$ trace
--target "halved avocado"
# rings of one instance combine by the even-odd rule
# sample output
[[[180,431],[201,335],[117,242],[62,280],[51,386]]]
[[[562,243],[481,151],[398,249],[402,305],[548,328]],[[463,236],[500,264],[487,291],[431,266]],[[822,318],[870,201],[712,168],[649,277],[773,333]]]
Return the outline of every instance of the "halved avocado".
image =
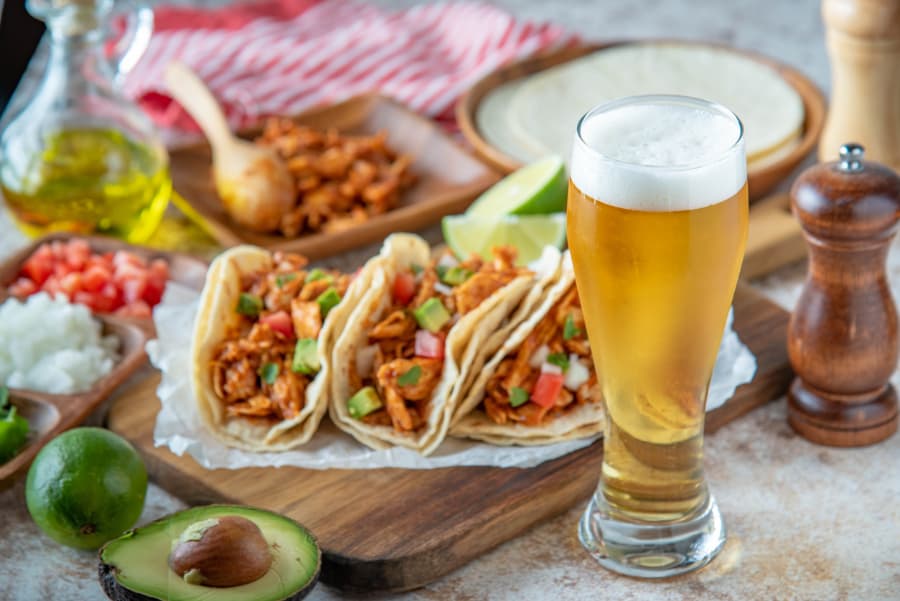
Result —
[[[214,599],[220,601],[296,601],[305,597],[318,581],[321,564],[321,552],[313,535],[297,522],[276,513],[250,507],[226,505],[211,505],[188,509],[175,513],[139,528],[131,530],[104,545],[100,550],[99,579],[104,592],[112,601],[190,601]],[[250,520],[259,528],[271,552],[272,562],[267,572],[255,581],[237,586],[215,587],[190,584],[170,568],[169,556],[181,540],[196,540],[196,534],[221,517],[233,516]],[[192,526],[192,530],[183,537],[183,533]]]

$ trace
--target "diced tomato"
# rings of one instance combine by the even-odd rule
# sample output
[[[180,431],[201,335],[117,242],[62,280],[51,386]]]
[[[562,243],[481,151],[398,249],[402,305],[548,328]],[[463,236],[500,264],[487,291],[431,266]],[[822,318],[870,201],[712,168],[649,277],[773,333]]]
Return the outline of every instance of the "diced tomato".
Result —
[[[30,279],[24,277],[19,279],[10,286],[9,291],[11,295],[20,298],[25,298],[37,292],[39,287]]]
[[[69,241],[65,248],[65,261],[71,268],[79,270],[83,269],[91,254],[91,250],[89,244],[84,240],[75,238]]]
[[[554,405],[563,386],[564,380],[564,375],[547,372],[542,372],[536,382],[531,397],[531,401],[544,408],[549,408]]]
[[[145,279],[148,277],[148,273],[145,267],[125,262],[121,262],[114,265],[113,279],[115,282],[120,283],[130,279]]]
[[[406,272],[400,272],[395,278],[393,286],[393,297],[395,302],[399,304],[406,305],[410,302],[415,294],[415,277],[412,273]]]
[[[121,250],[114,253],[112,261],[114,266],[118,269],[126,265],[129,265],[142,268],[146,268],[146,262],[141,258],[127,251]]]
[[[416,333],[415,340],[415,355],[421,357],[436,359],[444,359],[445,339],[443,332],[435,334],[428,331],[419,329]]]
[[[139,276],[133,277],[120,282],[120,287],[122,291],[124,302],[128,304],[141,300],[146,290],[148,282],[146,274],[142,273]]]
[[[71,272],[64,276],[60,281],[60,287],[63,293],[72,300],[76,292],[80,292],[82,289],[82,275],[77,272]]]
[[[25,262],[22,267],[22,273],[40,287],[53,272],[54,268],[52,256],[47,256],[49,252],[49,247],[42,246],[37,253],[36,253]],[[43,248],[48,248],[47,252],[41,252]]]
[[[55,296],[61,292],[60,282],[60,278],[54,275],[52,275],[46,279],[41,288],[41,290],[46,292],[52,296]]]
[[[56,240],[50,243],[50,248],[52,252],[53,257],[57,259],[65,259],[65,243],[60,240]]]
[[[87,267],[82,276],[82,288],[89,292],[97,292],[101,290],[105,284],[111,280],[112,274],[111,270],[102,265],[93,264]]]
[[[289,339],[294,337],[293,323],[290,317],[286,311],[280,311],[260,317],[259,321],[269,326],[275,332],[280,334]]]
[[[150,318],[152,315],[152,311],[149,305],[142,301],[138,300],[138,301],[125,305],[115,311],[115,315],[123,317],[142,318]]]
[[[161,281],[161,282],[151,277],[147,281],[147,285],[141,298],[150,306],[154,306],[161,301],[165,287],[165,280]]]
[[[40,246],[23,264],[19,279],[10,288],[10,293],[17,296],[24,297],[39,291],[44,291],[53,296],[61,294],[100,313],[116,312],[121,315],[133,317],[149,317],[152,307],[160,302],[169,276],[169,266],[163,258],[148,261],[127,251],[110,252],[101,254],[93,253],[87,240],[75,238],[67,242],[57,240]]]
[[[70,266],[63,260],[58,260],[60,261],[55,262],[53,268],[53,275],[60,279],[71,273],[77,270]]]

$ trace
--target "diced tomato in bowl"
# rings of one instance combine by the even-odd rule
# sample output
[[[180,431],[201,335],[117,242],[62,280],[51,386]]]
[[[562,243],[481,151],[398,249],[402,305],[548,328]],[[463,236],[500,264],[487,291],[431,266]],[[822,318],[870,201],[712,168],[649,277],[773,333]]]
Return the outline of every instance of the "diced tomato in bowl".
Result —
[[[75,238],[67,241],[57,240],[40,245],[22,265],[18,278],[7,290],[12,295],[21,299],[41,291],[53,295],[64,294],[70,301],[85,305],[96,313],[114,313],[119,316],[150,319],[153,307],[160,302],[169,276],[169,264],[163,259],[149,260],[125,250],[95,254],[86,240]]]

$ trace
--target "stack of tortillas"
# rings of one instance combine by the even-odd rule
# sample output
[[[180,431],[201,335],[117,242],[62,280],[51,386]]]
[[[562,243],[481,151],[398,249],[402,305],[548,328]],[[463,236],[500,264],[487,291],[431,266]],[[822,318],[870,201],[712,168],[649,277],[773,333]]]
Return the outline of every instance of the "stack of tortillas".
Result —
[[[568,159],[577,120],[593,106],[619,97],[646,94],[678,94],[702,98],[720,103],[735,112],[743,122],[748,163],[753,168],[775,161],[787,154],[800,142],[804,117],[803,99],[772,67],[734,51],[708,45],[685,43],[645,42],[613,46],[500,86],[484,97],[477,110],[477,126],[488,141],[507,154],[523,162],[530,162],[551,153]]]

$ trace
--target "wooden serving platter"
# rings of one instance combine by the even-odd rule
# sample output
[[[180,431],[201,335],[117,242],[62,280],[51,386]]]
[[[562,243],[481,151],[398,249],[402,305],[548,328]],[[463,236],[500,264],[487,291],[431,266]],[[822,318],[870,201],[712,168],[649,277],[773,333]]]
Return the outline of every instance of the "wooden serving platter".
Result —
[[[154,482],[191,504],[218,502],[247,504],[277,511],[304,523],[317,536],[323,551],[322,581],[350,591],[403,591],[425,585],[538,523],[585,501],[595,488],[600,472],[602,445],[597,444],[528,470],[474,467],[427,470],[336,470],[318,471],[293,468],[204,469],[189,457],[178,457],[165,448],[154,448],[153,431],[159,404],[155,392],[159,379],[155,374],[137,383],[114,403],[108,416],[108,426],[132,442],[143,456]],[[788,313],[743,285],[735,297],[735,328],[757,358],[758,370],[753,381],[739,388],[731,400],[707,416],[706,430],[711,433],[747,412],[783,394],[792,378],[785,347]]]
[[[741,279],[745,281],[767,274],[783,266],[803,259],[807,253],[807,245],[798,221],[793,216],[790,209],[790,200],[787,193],[777,193],[751,204],[750,211],[749,230],[745,255],[742,266]]]
[[[130,377],[146,360],[144,346],[148,338],[145,329],[126,320],[109,317],[97,317],[104,323],[104,335],[114,334],[120,342],[119,353],[120,359],[109,374],[97,381],[91,389],[83,393],[62,395],[44,393],[31,390],[10,389],[10,401],[29,422],[29,435],[26,445],[15,457],[0,466],[0,483],[29,465],[39,450],[56,435],[79,424],[107,398],[113,390]]]
[[[371,94],[355,97],[337,104],[310,110],[292,118],[298,123],[320,129],[335,128],[341,133],[370,135],[385,131],[390,148],[413,157],[412,171],[417,177],[416,183],[402,194],[399,207],[344,231],[303,235],[295,238],[249,232],[234,223],[225,212],[212,182],[210,149],[206,143],[170,150],[171,173],[175,189],[185,200],[193,217],[198,218],[209,234],[224,246],[249,243],[275,250],[285,250],[303,254],[312,259],[322,258],[380,240],[394,231],[416,231],[439,220],[444,215],[461,212],[480,193],[498,180],[500,176],[463,149],[433,122],[386,97]],[[250,138],[260,130],[243,132]]]
[[[661,39],[657,40],[634,40],[570,46],[548,52],[503,66],[477,82],[462,96],[456,107],[456,115],[463,134],[479,156],[502,173],[508,173],[520,167],[521,163],[487,140],[478,128],[476,115],[479,105],[484,98],[497,87],[600,50],[628,43],[657,42],[677,43],[681,41]],[[797,70],[762,55],[722,45],[708,45],[739,53],[773,68],[802,97],[805,113],[802,138],[797,146],[783,158],[773,163],[750,169],[748,176],[751,201],[762,198],[789,176],[814,147],[822,131],[826,109],[825,98],[813,82]]]

